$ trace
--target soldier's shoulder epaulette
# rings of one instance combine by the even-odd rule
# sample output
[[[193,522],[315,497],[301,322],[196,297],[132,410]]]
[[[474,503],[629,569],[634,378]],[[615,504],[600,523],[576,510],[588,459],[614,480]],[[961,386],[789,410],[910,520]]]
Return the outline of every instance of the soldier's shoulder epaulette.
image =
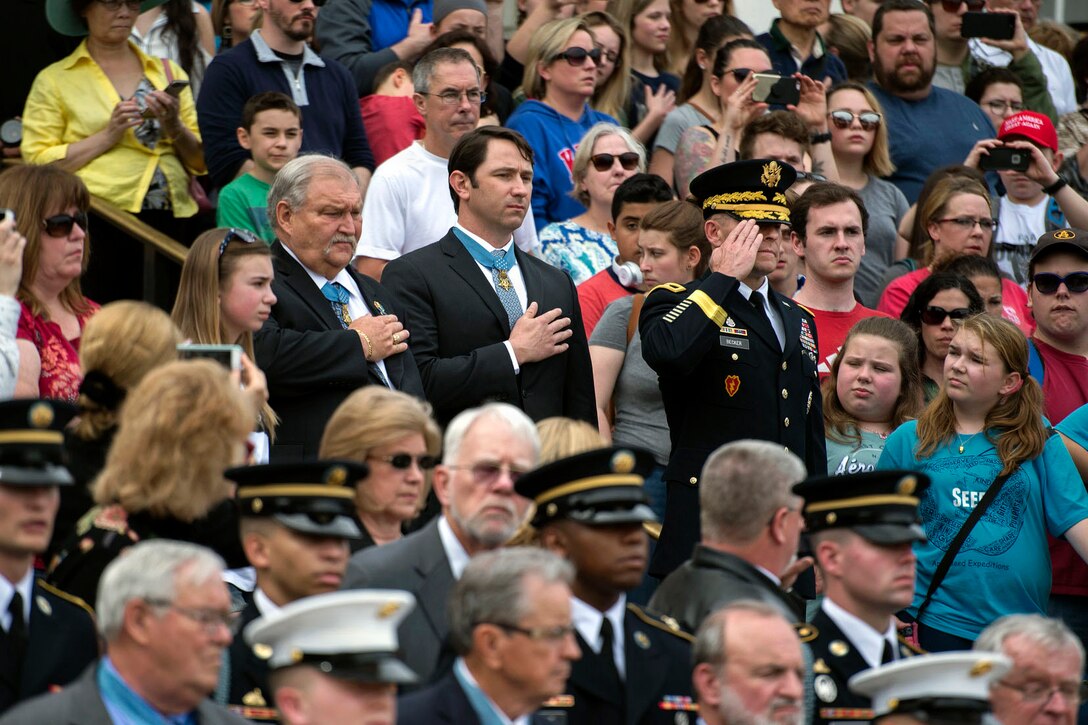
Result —
[[[653,539],[656,541],[660,539],[662,528],[662,524],[658,522],[643,522],[643,530]]]
[[[683,285],[677,283],[673,283],[664,283],[657,285],[650,290],[647,294],[650,294],[658,290],[663,289],[676,294],[679,294],[687,291]]]
[[[690,643],[694,641],[694,637],[682,629],[675,618],[665,615],[653,615],[634,604],[629,603],[626,608],[645,624],[684,640]]]
[[[53,585],[43,580],[39,579],[35,585],[40,587],[46,592],[56,597],[82,609],[93,619],[95,615],[94,611],[83,599],[59,589]]]
[[[793,625],[798,636],[801,642],[806,643],[813,641],[819,637],[819,630],[814,625],[804,622],[798,622]]]
[[[811,309],[800,303],[795,300],[791,302],[814,319],[815,315]]]

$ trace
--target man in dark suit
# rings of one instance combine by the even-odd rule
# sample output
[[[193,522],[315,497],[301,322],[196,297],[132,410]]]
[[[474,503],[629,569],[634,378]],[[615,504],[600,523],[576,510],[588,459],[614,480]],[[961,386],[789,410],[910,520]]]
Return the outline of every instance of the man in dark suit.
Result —
[[[802,526],[801,508],[804,502],[791,492],[791,487],[806,477],[805,465],[793,454],[767,441],[742,440],[726,444],[713,453],[703,468],[699,492],[702,539],[696,546],[693,557],[675,570],[658,587],[648,605],[653,612],[674,617],[687,632],[695,632],[706,616],[719,607],[740,599],[761,601],[772,605],[791,622],[805,622],[803,601],[786,593],[782,586],[782,576],[792,576],[797,567],[791,568],[797,553]]]
[[[439,423],[444,425],[461,411],[489,400],[506,401],[523,409],[534,421],[557,415],[597,423],[589,353],[574,284],[565,273],[518,250],[511,237],[529,210],[532,174],[532,150],[517,132],[489,125],[465,135],[455,145],[449,159],[449,181],[458,223],[439,241],[388,263],[381,278],[410,316],[412,337],[408,340]]]
[[[252,599],[242,611],[227,660],[230,686],[225,705],[250,721],[276,722],[279,716],[272,704],[268,681],[269,661],[247,645],[240,632],[260,615],[270,615],[290,603],[307,597],[338,590],[349,558],[349,540],[361,535],[354,517],[355,483],[368,475],[367,465],[349,461],[315,461],[299,463],[246,466],[228,470],[224,476],[236,483],[240,534],[247,559],[256,571],[256,585]]]
[[[672,441],[672,453],[665,474],[668,500],[666,517],[649,572],[662,578],[690,557],[699,536],[699,474],[709,453],[726,442],[746,438],[766,440],[782,445],[803,460],[810,475],[827,471],[817,360],[816,326],[812,315],[771,288],[766,277],[777,265],[784,226],[791,222],[785,192],[797,177],[793,168],[774,160],[756,159],[718,166],[693,179],[691,189],[704,213],[706,235],[713,247],[707,276],[688,285],[664,284],[649,292],[639,317],[644,359],[658,374]]]
[[[408,666],[419,675],[422,684],[432,681],[449,628],[447,605],[450,591],[472,557],[482,552],[500,547],[510,539],[523,519],[528,502],[514,491],[516,478],[536,466],[539,456],[539,439],[534,424],[521,410],[504,403],[494,403],[462,412],[446,428],[442,463],[434,469],[433,487],[443,513],[425,527],[395,542],[359,551],[351,558],[343,588],[389,588],[406,590],[414,594],[419,605],[405,620],[398,633]]]
[[[107,566],[102,577],[96,609],[99,629],[107,644],[107,654],[97,663],[88,667],[75,683],[57,693],[44,694],[17,706],[0,719],[2,725],[22,725],[26,723],[55,723],[59,725],[111,725],[115,723],[198,722],[202,725],[243,725],[246,721],[207,699],[216,686],[223,650],[230,644],[230,596],[223,581],[223,560],[203,546],[161,539],[139,542]]]
[[[91,611],[84,602],[37,579],[33,566],[35,556],[44,553],[48,545],[59,504],[59,487],[74,484],[69,471],[64,468],[63,428],[76,412],[75,407],[60,402],[26,399],[0,402],[0,429],[6,434],[0,442],[0,622],[0,714],[18,702],[70,683],[98,656],[98,643]]]
[[[862,671],[918,654],[897,632],[895,614],[910,605],[914,596],[915,568],[914,542],[925,540],[918,513],[918,500],[930,483],[928,477],[920,473],[886,470],[859,474],[810,478],[792,489],[805,500],[804,515],[822,577],[825,597],[812,620],[813,690],[816,697],[816,708],[812,722],[819,725],[851,721],[868,722],[873,719],[872,704],[868,698],[850,691],[848,684],[850,678]]]
[[[450,673],[427,689],[403,697],[398,704],[399,725],[435,724],[462,725],[483,725],[500,722],[519,722],[562,692],[573,662],[582,656],[575,640],[570,605],[572,572],[569,564],[554,554],[534,547],[516,547],[480,554],[467,567],[450,596],[451,643],[458,656]],[[533,714],[530,723],[567,722],[558,712]]]
[[[407,341],[406,319],[397,316],[386,291],[379,284],[349,268],[360,229],[361,194],[357,178],[343,162],[327,156],[306,155],[289,162],[278,174],[269,194],[269,216],[278,240],[272,246],[276,303],[263,328],[254,336],[256,361],[267,376],[271,405],[281,419],[270,454],[274,462],[316,457],[324,424],[341,401],[357,388],[370,384],[384,385],[423,398],[423,387]]]
[[[644,478],[656,464],[648,451],[619,448],[605,448],[561,459],[542,466],[519,480],[517,490],[537,505],[532,524],[538,531],[542,546],[566,558],[576,568],[571,597],[572,619],[582,657],[573,666],[564,694],[548,703],[567,714],[568,722],[601,725],[670,725],[696,717],[691,687],[691,635],[682,632],[674,620],[654,617],[626,600],[626,593],[641,583],[648,559],[648,538],[642,524],[656,520],[643,489]]]

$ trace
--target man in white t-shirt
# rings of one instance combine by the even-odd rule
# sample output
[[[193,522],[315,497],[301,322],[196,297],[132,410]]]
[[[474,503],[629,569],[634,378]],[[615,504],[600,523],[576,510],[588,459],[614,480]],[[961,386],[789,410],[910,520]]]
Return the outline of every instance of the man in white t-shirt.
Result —
[[[383,270],[389,261],[441,239],[455,223],[456,217],[449,188],[448,157],[456,141],[477,126],[483,94],[479,69],[466,51],[455,48],[444,48],[427,53],[413,69],[414,101],[426,124],[425,136],[380,165],[374,174],[362,212],[362,234],[356,250],[355,269],[379,281]],[[522,225],[514,234],[514,241],[522,251],[532,251],[537,242],[531,208]]]

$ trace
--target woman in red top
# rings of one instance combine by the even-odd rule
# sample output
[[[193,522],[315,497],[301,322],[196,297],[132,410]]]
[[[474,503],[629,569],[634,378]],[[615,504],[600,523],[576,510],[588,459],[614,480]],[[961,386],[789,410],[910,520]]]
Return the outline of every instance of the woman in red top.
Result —
[[[53,165],[25,165],[0,174],[0,206],[14,210],[18,231],[28,239],[23,258],[23,275],[17,294],[21,307],[17,338],[20,360],[15,396],[76,400],[82,378],[78,353],[83,327],[99,306],[82,295],[80,279],[87,266],[88,254],[86,228],[90,196],[83,182],[76,176]]]

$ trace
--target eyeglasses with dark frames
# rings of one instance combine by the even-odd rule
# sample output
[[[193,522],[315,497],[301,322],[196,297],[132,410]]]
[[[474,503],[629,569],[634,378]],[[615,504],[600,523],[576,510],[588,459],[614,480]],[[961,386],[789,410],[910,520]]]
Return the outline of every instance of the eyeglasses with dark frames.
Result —
[[[934,222],[952,224],[959,227],[965,231],[970,231],[977,224],[983,232],[994,232],[998,225],[998,219],[984,218],[977,219],[970,217],[962,216],[960,217],[935,219]]]
[[[471,465],[448,465],[447,468],[458,470],[469,470],[476,484],[490,486],[497,481],[501,473],[506,472],[512,483],[516,483],[523,474],[527,473],[527,469],[523,469],[504,464],[492,462],[481,462]]]
[[[312,0],[315,7],[321,7],[325,5],[327,0]],[[300,4],[306,0],[289,0],[294,4]]]
[[[442,104],[450,106],[458,104],[463,96],[471,104],[481,104],[487,100],[487,93],[477,89],[469,89],[471,90],[459,91],[451,90],[436,94],[432,93],[421,93],[420,95],[430,96],[438,98]]]
[[[230,243],[236,241],[248,244],[254,244],[262,241],[251,231],[244,229],[230,228],[219,245],[218,256],[222,257]]]
[[[144,599],[145,603],[154,608],[171,610],[202,626],[206,634],[211,635],[218,633],[220,626],[230,631],[237,618],[236,613],[206,608],[194,608],[180,607],[167,600],[155,599]]]
[[[943,324],[945,318],[951,318],[954,324],[959,324],[969,317],[973,314],[969,308],[955,308],[950,310],[937,306],[928,306],[921,312],[921,319],[923,323],[934,326]]]
[[[580,67],[584,65],[586,58],[589,58],[596,64],[600,61],[601,53],[600,49],[596,47],[588,50],[580,47],[572,47],[561,52],[553,56],[552,60],[564,59],[571,67]]]
[[[384,462],[399,470],[405,470],[409,468],[414,461],[421,470],[432,470],[438,463],[438,458],[430,455],[415,456],[407,453],[400,453],[387,456],[367,456],[367,460],[376,460]]]
[[[42,221],[43,230],[51,237],[67,237],[72,233],[73,226],[77,224],[86,232],[88,228],[88,214],[84,211],[78,211],[74,214],[60,214],[49,217]]]
[[[1009,101],[998,99],[991,100],[982,102],[994,115],[1004,115],[1008,113],[1018,113],[1024,109],[1024,103],[1017,101]]]
[[[966,3],[968,10],[974,12],[982,10],[985,5],[985,0],[938,0],[945,12],[952,14],[958,13],[961,7]],[[938,3],[933,0],[929,0],[930,6]]]
[[[573,635],[576,630],[572,625],[559,625],[551,627],[542,627],[526,628],[511,624],[492,622],[481,622],[477,624],[491,624],[509,632],[523,635],[532,640],[550,643],[558,643]]]
[[[1088,272],[1074,272],[1065,276],[1061,276],[1053,273],[1037,273],[1032,279],[1033,288],[1040,293],[1046,295],[1055,295],[1063,282],[1070,293],[1081,294],[1088,290]]]
[[[607,172],[613,168],[615,161],[619,161],[623,169],[630,171],[635,170],[639,167],[640,158],[638,154],[634,152],[626,152],[618,155],[603,153],[591,156],[590,160],[594,167],[599,172]]]

